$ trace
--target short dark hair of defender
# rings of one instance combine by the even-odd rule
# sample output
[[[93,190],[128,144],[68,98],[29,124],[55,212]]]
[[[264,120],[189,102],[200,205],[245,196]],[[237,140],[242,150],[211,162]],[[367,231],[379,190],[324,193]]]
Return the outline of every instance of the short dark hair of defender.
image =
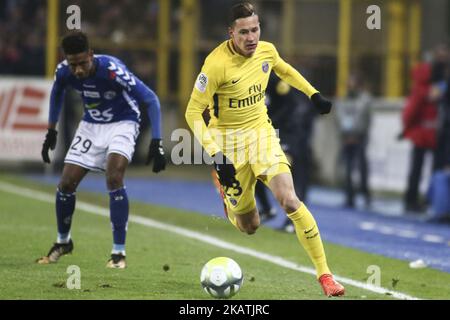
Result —
[[[62,40],[62,47],[65,55],[71,54],[77,54],[85,52],[89,52],[89,44],[88,39],[86,34],[80,31],[73,31],[75,32],[71,32],[65,36]]]
[[[241,18],[245,18],[251,16],[255,14],[255,10],[252,4],[247,2],[242,2],[244,3],[239,3],[231,7],[229,15],[228,20],[229,27],[233,25],[237,19]]]

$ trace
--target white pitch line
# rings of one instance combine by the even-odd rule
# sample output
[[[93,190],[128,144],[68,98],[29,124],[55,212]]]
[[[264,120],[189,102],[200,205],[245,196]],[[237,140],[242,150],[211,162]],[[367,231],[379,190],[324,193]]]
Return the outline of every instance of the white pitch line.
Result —
[[[158,229],[171,232],[179,235],[207,243],[211,245],[243,254],[289,269],[313,275],[317,274],[314,269],[296,264],[281,257],[272,255],[227,242],[215,237],[205,235],[201,233],[158,221],[145,217],[134,215],[129,215],[129,221],[139,224]],[[22,187],[12,184],[0,181],[0,190],[9,193],[15,194],[23,197],[27,197],[32,199],[50,203],[54,203],[55,196],[35,190]],[[387,294],[397,299],[414,300],[420,299],[415,297],[399,292],[380,287],[343,277],[334,275],[334,278],[339,282],[380,294]],[[102,216],[109,217],[109,210],[99,206],[94,205],[78,200],[76,204],[77,208],[86,212]]]
[[[396,234],[395,233],[395,232],[394,228],[386,226],[382,226],[378,228],[378,231],[383,234],[388,235]]]
[[[418,238],[418,233],[414,231],[410,230],[398,230],[397,234],[396,235],[400,237],[414,239]]]
[[[437,235],[429,234],[425,234],[422,238],[423,241],[434,243],[445,243],[445,241],[443,237]]]
[[[365,221],[359,224],[359,229],[366,231],[372,231],[380,233],[386,235],[391,235],[406,238],[415,239],[419,239],[426,242],[435,243],[445,243],[445,239],[441,236],[432,234],[426,234],[421,237],[420,238],[419,234],[415,231],[404,229],[396,229],[390,226],[378,225],[375,223]]]
[[[374,230],[376,226],[375,223],[371,222],[363,222],[360,224],[360,228],[363,230]]]

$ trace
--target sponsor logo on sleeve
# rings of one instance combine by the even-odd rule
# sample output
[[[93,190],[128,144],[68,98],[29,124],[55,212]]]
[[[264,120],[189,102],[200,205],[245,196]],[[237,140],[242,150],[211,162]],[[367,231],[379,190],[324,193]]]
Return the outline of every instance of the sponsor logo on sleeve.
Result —
[[[208,82],[208,78],[205,73],[200,73],[197,79],[195,86],[200,92],[204,93],[206,90],[206,89]]]
[[[269,69],[269,66],[268,62],[264,61],[262,64],[262,69],[264,73],[267,73]]]

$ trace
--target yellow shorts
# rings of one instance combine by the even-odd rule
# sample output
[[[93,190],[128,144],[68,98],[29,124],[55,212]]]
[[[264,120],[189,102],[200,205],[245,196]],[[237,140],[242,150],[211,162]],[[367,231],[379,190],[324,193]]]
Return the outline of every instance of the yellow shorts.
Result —
[[[257,179],[268,185],[271,179],[275,176],[282,173],[290,173],[290,164],[279,143],[279,138],[276,136],[275,129],[247,146],[245,149],[245,162],[234,161],[234,155],[226,152],[226,156],[235,164],[236,172],[236,183],[231,187],[222,186],[224,193],[224,201],[228,211],[237,214],[244,214],[249,212],[256,207],[255,195],[255,187]]]

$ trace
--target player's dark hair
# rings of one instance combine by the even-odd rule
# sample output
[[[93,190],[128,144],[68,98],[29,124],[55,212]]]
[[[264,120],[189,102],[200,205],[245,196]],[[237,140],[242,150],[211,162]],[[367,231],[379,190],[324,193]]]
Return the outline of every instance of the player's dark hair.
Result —
[[[90,51],[89,50],[89,44],[88,39],[86,34],[80,31],[73,31],[75,32],[71,32],[65,36],[62,40],[62,47],[65,55],[66,54],[77,54]]]
[[[247,2],[243,2],[235,5],[230,9],[229,17],[228,18],[228,22],[229,26],[233,25],[237,19],[241,18],[245,18],[253,15],[256,14],[255,10],[252,4]]]

